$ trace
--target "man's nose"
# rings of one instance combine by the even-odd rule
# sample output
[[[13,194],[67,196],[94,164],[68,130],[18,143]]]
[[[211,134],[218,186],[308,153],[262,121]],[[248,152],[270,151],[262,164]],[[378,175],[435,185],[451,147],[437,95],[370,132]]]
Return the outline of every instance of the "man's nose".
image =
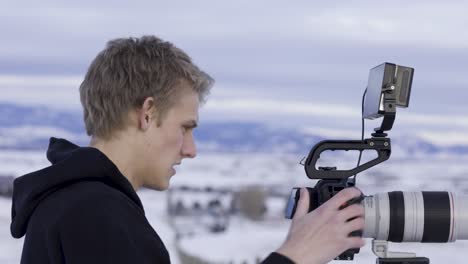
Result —
[[[189,135],[184,142],[184,143],[182,147],[182,155],[183,157],[194,158],[196,157],[196,147],[193,135]]]

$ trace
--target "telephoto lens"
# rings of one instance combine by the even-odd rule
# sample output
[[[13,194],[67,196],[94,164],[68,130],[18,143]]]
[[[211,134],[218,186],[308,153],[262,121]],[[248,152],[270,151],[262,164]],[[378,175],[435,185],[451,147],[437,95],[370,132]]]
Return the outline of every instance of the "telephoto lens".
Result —
[[[457,196],[450,192],[409,192],[395,191],[386,193],[379,193],[372,196],[368,196],[361,202],[365,209],[365,227],[363,231],[363,237],[374,238],[377,240],[382,240],[396,242],[452,242],[458,240],[464,240],[468,239],[468,196]]]

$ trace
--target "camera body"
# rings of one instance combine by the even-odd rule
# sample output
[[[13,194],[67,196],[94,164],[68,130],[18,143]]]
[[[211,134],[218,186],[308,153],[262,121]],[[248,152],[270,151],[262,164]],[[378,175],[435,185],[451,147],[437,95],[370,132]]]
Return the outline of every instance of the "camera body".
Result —
[[[334,179],[325,179],[320,181],[312,188],[308,187],[306,188],[308,192],[310,202],[308,212],[310,212],[316,209],[335,195],[340,191],[345,188],[355,186],[352,182]],[[291,220],[295,213],[300,196],[300,188],[293,188],[287,205],[285,217]],[[349,249],[336,257],[336,260],[354,260],[354,254],[359,253],[360,249],[358,248]],[[366,197],[362,195],[355,199],[350,200],[339,209],[342,209],[350,205],[355,203],[359,203]],[[350,233],[350,236],[362,236],[362,230],[357,230]],[[322,167],[319,169],[326,170],[336,170],[336,167]]]
[[[325,179],[318,181],[314,188],[308,187],[305,188],[308,190],[309,198],[309,212],[310,212],[316,209],[335,195],[344,188],[353,187],[354,185],[352,182],[340,180],[341,179]],[[297,206],[298,201],[300,197],[300,188],[293,188],[287,204],[285,216],[286,218],[290,219],[294,216]],[[336,167],[321,167],[318,169],[325,171],[336,170]],[[359,202],[361,201],[351,201],[348,203]]]
[[[312,188],[308,187],[306,188],[308,192],[310,202],[308,212],[310,212],[316,209],[335,195],[340,191],[346,188],[354,186],[354,184],[350,181],[338,179],[322,179]],[[300,188],[293,188],[287,205],[285,217],[289,219],[292,219],[295,213],[300,196]],[[351,248],[336,257],[336,260],[354,260],[354,254],[359,253],[360,249],[358,248]],[[360,197],[350,200],[339,208],[342,209],[352,204],[359,203],[366,197],[362,194]],[[357,230],[350,233],[350,236],[362,236],[362,230]],[[329,171],[336,170],[336,167],[321,167],[318,169],[325,171]]]

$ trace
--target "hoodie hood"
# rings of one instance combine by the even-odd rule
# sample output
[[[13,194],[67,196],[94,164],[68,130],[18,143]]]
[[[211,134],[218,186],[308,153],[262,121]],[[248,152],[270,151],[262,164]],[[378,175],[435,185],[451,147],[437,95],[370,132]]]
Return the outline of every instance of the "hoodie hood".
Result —
[[[143,207],[139,198],[127,178],[121,174],[117,167],[98,149],[90,147],[80,147],[64,139],[51,138],[47,152],[47,159],[53,164],[45,168],[25,175],[15,179],[13,188],[11,233],[13,237],[18,238],[22,237],[26,232],[28,222],[35,209],[40,203],[44,199],[56,191],[78,182],[85,181],[99,181],[111,186],[125,194],[143,210]]]

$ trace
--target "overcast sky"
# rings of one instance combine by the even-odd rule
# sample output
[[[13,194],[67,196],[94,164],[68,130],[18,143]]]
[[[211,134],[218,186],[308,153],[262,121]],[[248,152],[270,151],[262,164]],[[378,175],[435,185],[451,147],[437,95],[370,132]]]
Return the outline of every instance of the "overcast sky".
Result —
[[[416,68],[408,116],[445,114],[453,120],[468,116],[468,15],[468,3],[461,1],[322,1],[223,1],[216,0],[197,1],[42,1],[0,1],[0,101],[24,103],[41,103],[79,109],[78,87],[89,64],[110,38],[154,34],[172,42],[189,53],[196,63],[218,80],[206,109],[227,108],[219,102],[235,101],[231,105],[234,112],[239,108],[258,110],[258,105],[267,103],[267,111],[284,111],[295,112],[303,108],[305,112],[332,117],[348,113],[359,113],[361,96],[366,85],[369,69],[385,61]],[[299,107],[290,111],[284,107],[298,103]],[[248,104],[234,103],[248,99]]]

